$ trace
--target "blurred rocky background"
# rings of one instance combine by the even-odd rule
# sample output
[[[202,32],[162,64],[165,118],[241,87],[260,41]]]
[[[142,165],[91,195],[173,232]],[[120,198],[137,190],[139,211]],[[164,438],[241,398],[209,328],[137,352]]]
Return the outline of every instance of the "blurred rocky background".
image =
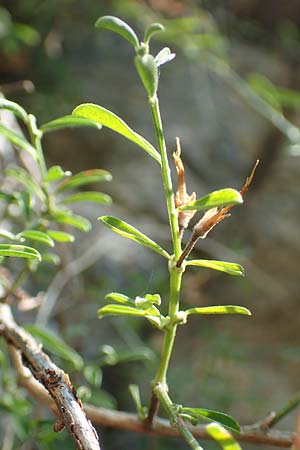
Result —
[[[146,1],[2,0],[0,11],[0,89],[7,98],[19,102],[42,123],[71,112],[80,102],[95,102],[112,110],[155,144],[155,139],[145,93],[135,73],[132,48],[117,35],[94,29],[93,24],[103,14],[119,15],[141,33],[145,25],[153,21],[162,21],[168,30],[153,41],[158,50],[166,44],[176,53],[176,59],[161,70],[160,97],[169,153],[174,150],[176,136],[180,137],[187,174],[188,192],[196,191],[199,196],[223,187],[240,188],[257,158],[261,160],[256,177],[242,207],[235,208],[230,219],[213,231],[206,240],[198,244],[196,252],[199,257],[242,263],[246,270],[246,277],[241,279],[206,270],[190,270],[185,277],[183,299],[184,305],[239,304],[251,308],[252,317],[194,318],[179,334],[169,374],[175,401],[189,405],[223,410],[233,415],[243,424],[256,422],[271,410],[280,408],[299,388],[300,332],[299,295],[300,223],[299,162],[300,134],[298,130],[300,107],[300,3],[296,0],[282,2],[251,0],[152,0]],[[104,294],[112,290],[134,296],[149,292],[167,294],[166,269],[161,260],[142,248],[107,231],[95,219],[102,214],[117,215],[170,248],[170,241],[158,165],[137,147],[108,130],[75,129],[51,134],[44,140],[48,162],[72,171],[99,167],[111,171],[114,181],[104,189],[113,196],[114,206],[84,209],[94,225],[90,235],[78,235],[75,250],[64,249],[60,278],[51,272],[37,274],[34,286],[27,286],[37,292],[50,283],[50,307],[38,313],[38,321],[59,333],[88,360],[95,361],[112,351],[111,347],[99,348],[108,344],[122,352],[135,352],[144,347],[143,361],[104,366],[100,403],[133,410],[127,388],[128,383],[139,383],[146,403],[149,393],[149,382],[154,374],[162,337],[140,320],[97,319],[97,308],[104,304]],[[101,430],[103,447],[111,450],[122,448],[180,449],[183,445],[180,440],[156,439],[113,430]],[[292,415],[280,426],[294,429],[296,418]],[[53,448],[31,443],[26,448]],[[215,449],[217,444],[206,444],[207,449]],[[76,271],[67,271],[72,261]],[[242,447],[250,450],[255,448],[249,444]]]

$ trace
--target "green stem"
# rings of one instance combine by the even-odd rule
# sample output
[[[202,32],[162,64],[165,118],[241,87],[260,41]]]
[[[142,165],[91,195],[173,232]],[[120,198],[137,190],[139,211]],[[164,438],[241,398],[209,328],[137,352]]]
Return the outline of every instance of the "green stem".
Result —
[[[291,398],[273,417],[271,421],[268,424],[268,428],[272,427],[292,411],[300,404],[300,392],[299,392]]]
[[[176,315],[179,309],[179,305],[181,284],[183,270],[182,268],[178,268],[171,262],[169,267],[170,275],[170,287],[169,310],[168,314],[170,318],[170,324],[166,327],[164,339],[161,356],[160,365],[154,380],[154,385],[158,383],[166,383],[166,377],[170,359],[172,354],[177,327],[176,319]]]
[[[29,117],[29,125],[28,123],[29,131],[32,143],[35,148],[37,152],[37,161],[40,169],[42,181],[44,180],[47,174],[47,168],[41,143],[42,133],[37,127],[36,120],[34,116],[30,114]]]
[[[159,105],[159,102],[157,96],[150,99],[150,102],[154,125],[157,137],[160,152],[162,161],[161,169],[166,198],[169,219],[172,237],[173,242],[174,254],[176,260],[178,259],[181,253],[181,246],[180,242],[178,220],[178,216],[175,205],[172,183],[165,141]]]
[[[166,384],[162,383],[159,383],[155,386],[154,391],[157,397],[163,406],[169,417],[171,425],[175,426],[180,433],[188,444],[193,450],[204,450],[198,443],[191,432],[186,426],[184,422],[181,417],[179,417],[177,413],[173,403],[169,396]]]

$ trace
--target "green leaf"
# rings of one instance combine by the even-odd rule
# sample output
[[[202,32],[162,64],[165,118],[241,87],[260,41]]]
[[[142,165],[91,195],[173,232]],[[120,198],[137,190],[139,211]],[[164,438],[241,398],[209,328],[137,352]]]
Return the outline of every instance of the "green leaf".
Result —
[[[110,216],[102,216],[97,219],[101,221],[108,227],[118,234],[122,235],[122,236],[135,241],[144,246],[150,248],[154,251],[158,253],[168,259],[170,259],[170,255],[161,247],[156,243],[138,230],[125,222],[117,218]]]
[[[89,191],[84,191],[86,192],[81,192],[68,197],[62,200],[61,203],[66,204],[83,201],[85,202],[88,201],[100,203],[104,204],[109,205],[113,202],[110,196],[106,194],[101,192]]]
[[[16,240],[16,235],[4,229],[0,229],[0,237],[4,237],[2,238],[13,240],[13,241]]]
[[[223,450],[242,450],[241,447],[226,429],[223,428],[220,424],[216,423],[211,423],[206,426],[206,430],[209,435],[219,443]]]
[[[232,416],[217,411],[199,408],[180,407],[180,413],[187,414],[197,419],[217,422],[226,427],[236,432],[240,432],[240,426],[236,420]]]
[[[135,307],[135,303],[133,299],[123,294],[112,292],[108,294],[105,297],[106,300],[112,300],[125,305]]]
[[[101,368],[95,365],[86,365],[84,368],[83,372],[86,379],[91,385],[98,388],[101,386],[102,380],[102,372]]]
[[[219,271],[224,272],[230,275],[243,276],[244,276],[244,270],[242,266],[238,264],[221,261],[205,260],[189,260],[188,262],[187,260],[187,265],[194,266],[203,267]]]
[[[55,166],[50,167],[47,173],[45,180],[47,182],[52,182],[61,180],[61,179],[72,175],[73,174],[69,171],[67,171],[65,172],[59,165],[55,165]]]
[[[1,191],[0,192],[0,200],[2,200],[9,204],[15,201],[16,201],[16,199],[15,195],[9,194],[5,192]]]
[[[20,245],[18,245],[0,244],[0,256],[7,257],[13,256],[14,257],[18,257],[32,259],[39,261],[41,261],[41,256],[39,252],[35,249],[31,247]]]
[[[60,192],[66,189],[70,189],[84,185],[99,182],[107,181],[111,181],[112,177],[110,173],[103,169],[89,169],[91,170],[86,170],[69,177],[61,183],[58,189],[59,193]]]
[[[57,266],[59,265],[61,261],[60,257],[56,253],[48,252],[46,253],[42,253],[42,262],[45,262]]]
[[[141,402],[140,393],[138,385],[134,384],[130,384],[128,387],[130,393],[134,402],[137,412],[138,415],[140,420],[145,420],[147,416],[147,408],[143,406]]]
[[[72,234],[66,232],[54,230],[47,230],[47,234],[55,241],[60,242],[74,242],[75,238]]]
[[[120,118],[116,115],[110,111],[98,105],[90,103],[80,105],[74,109],[73,114],[76,116],[85,117],[96,121],[100,123],[104,126],[111,129],[116,132],[122,135],[142,148],[151,156],[158,162],[161,164],[161,159],[160,155],[154,147],[144,138],[133,130]]]
[[[159,23],[152,23],[146,30],[144,34],[144,42],[147,43],[148,43],[153,36],[156,33],[164,31],[165,29],[163,25]]]
[[[247,308],[239,306],[233,305],[220,305],[218,306],[198,307],[189,309],[185,311],[186,316],[193,314],[207,314],[211,315],[220,314],[238,314],[251,316],[251,313]]]
[[[142,310],[129,306],[118,305],[112,304],[108,304],[110,305],[106,305],[98,310],[98,318],[101,318],[108,315],[117,315],[136,316],[145,317],[146,314],[144,310]]]
[[[28,190],[29,191],[37,196],[40,200],[44,201],[45,199],[45,195],[40,186],[25,170],[20,167],[16,168],[12,168],[8,169],[5,170],[6,175],[14,178],[20,183],[24,185]]]
[[[73,116],[74,115],[68,115],[46,123],[40,127],[41,131],[44,132],[50,132],[65,128],[72,127],[78,127],[85,126],[100,129],[102,128],[101,124],[95,121],[86,118]]]
[[[227,188],[215,191],[193,202],[179,208],[180,211],[187,210],[197,210],[201,211],[210,209],[214,207],[223,207],[229,205],[234,205],[243,203],[243,199],[241,195],[237,190],[230,188]]]
[[[71,212],[64,212],[60,211],[62,212],[53,212],[51,215],[50,219],[58,223],[61,223],[72,226],[79,229],[80,230],[86,232],[90,231],[91,228],[91,224],[89,220],[79,215],[76,215]]]
[[[139,55],[135,57],[135,65],[140,78],[150,98],[154,97],[157,94],[159,76],[158,72],[158,68],[155,61],[153,56],[149,54],[146,54],[141,56]]]
[[[26,112],[21,106],[16,103],[6,99],[2,98],[0,98],[0,109],[4,109],[9,110],[19,118],[26,124],[28,123],[28,116]]]
[[[107,29],[119,34],[120,35],[131,43],[136,50],[139,46],[138,38],[136,34],[133,30],[128,24],[116,17],[112,16],[102,16],[95,22],[95,27]]]
[[[167,63],[174,59],[176,55],[173,53],[171,51],[168,47],[165,47],[157,54],[155,58],[155,62],[158,68],[159,67]]]
[[[36,160],[37,158],[37,154],[35,148],[27,141],[22,137],[13,131],[1,124],[0,125],[0,134],[4,135],[9,141],[17,147],[18,147],[26,151]]]
[[[52,238],[47,234],[43,232],[35,230],[25,230],[23,231],[17,235],[17,238],[22,239],[22,238],[26,239],[40,242],[52,247],[54,247],[54,242]]]
[[[83,361],[82,357],[59,337],[49,330],[31,324],[25,326],[26,330],[35,337],[39,339],[43,345],[47,350],[69,362],[73,365],[75,369],[79,370],[83,368]]]

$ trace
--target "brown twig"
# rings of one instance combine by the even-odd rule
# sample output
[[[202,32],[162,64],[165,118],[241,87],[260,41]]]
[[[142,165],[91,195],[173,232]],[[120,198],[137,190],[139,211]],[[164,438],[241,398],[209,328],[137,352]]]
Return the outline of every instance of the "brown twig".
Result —
[[[93,423],[107,427],[151,435],[180,437],[178,431],[171,426],[168,420],[156,417],[152,424],[151,429],[135,414],[96,407],[90,404],[85,404],[84,409],[88,417]],[[263,431],[259,426],[255,425],[242,427],[242,432],[235,438],[240,441],[263,445],[271,445],[283,448],[290,448],[295,437],[295,433],[276,430]],[[22,365],[20,357],[14,347],[10,346],[12,351],[11,355],[14,366],[18,373],[18,380],[20,385],[30,392],[37,400],[46,405],[55,413],[59,414],[54,402],[42,385],[34,379],[30,372]],[[196,438],[205,439],[211,439],[206,432],[205,426],[197,426],[195,427],[187,425]]]
[[[148,415],[145,420],[144,422],[146,426],[146,427],[151,428],[153,423],[154,418],[156,417],[159,409],[159,401],[152,388],[151,395],[149,405],[149,410]]]
[[[85,414],[80,401],[76,396],[76,392],[70,382],[68,375],[52,362],[48,356],[44,353],[33,337],[22,328],[18,326],[13,317],[10,306],[6,304],[0,304],[0,322],[1,332],[8,344],[19,352],[22,359],[22,364],[28,368],[36,380],[43,385],[52,398],[56,406],[56,411],[59,421],[63,421],[78,449],[83,450],[100,450],[97,434]],[[16,353],[11,351],[15,359],[14,364],[20,366],[21,362],[16,360]],[[31,384],[31,389],[35,390],[37,385]],[[55,430],[62,429],[55,424]],[[39,388],[39,394],[44,396]],[[23,371],[23,377],[27,377]]]

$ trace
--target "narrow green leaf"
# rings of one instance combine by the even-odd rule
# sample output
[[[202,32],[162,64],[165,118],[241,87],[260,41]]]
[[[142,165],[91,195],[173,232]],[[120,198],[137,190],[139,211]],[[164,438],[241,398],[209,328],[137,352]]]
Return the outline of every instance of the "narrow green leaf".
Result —
[[[158,72],[158,68],[155,61],[153,56],[149,54],[141,55],[137,55],[135,58],[135,65],[138,73],[147,92],[149,97],[154,97],[157,92],[159,76]]]
[[[139,415],[140,420],[144,420],[147,416],[147,408],[143,406],[141,402],[140,393],[138,385],[134,384],[130,384],[128,387],[130,393],[134,402],[137,411],[138,417]]]
[[[52,238],[47,234],[43,232],[35,230],[25,230],[23,231],[17,235],[17,238],[22,239],[22,238],[26,239],[40,242],[52,247],[54,247],[54,242]]]
[[[217,411],[199,408],[181,407],[183,408],[179,411],[185,414],[188,414],[195,418],[202,420],[207,420],[220,423],[222,425],[236,432],[240,432],[240,426],[234,418],[229,415]]]
[[[155,58],[155,62],[158,68],[159,67],[167,63],[174,59],[176,55],[173,53],[171,51],[168,47],[165,47],[157,54]]]
[[[78,106],[74,110],[72,114],[76,116],[85,117],[89,119],[94,120],[100,123],[104,126],[111,129],[116,132],[122,135],[142,148],[151,156],[158,162],[161,164],[161,159],[160,155],[154,147],[144,138],[133,130],[120,118],[115,114],[108,110],[98,105],[90,103],[86,103]]]
[[[159,23],[152,23],[146,30],[144,34],[144,42],[147,43],[148,43],[153,36],[156,33],[164,31],[165,29],[163,25]]]
[[[18,104],[9,100],[2,98],[0,98],[0,109],[4,109],[9,110],[19,118],[26,124],[28,123],[28,116],[25,110]]]
[[[50,167],[47,173],[45,180],[47,182],[51,182],[58,181],[66,177],[66,176],[70,176],[73,174],[69,171],[67,171],[65,172],[59,165],[55,165],[55,166]]]
[[[133,30],[128,24],[116,17],[112,16],[102,16],[95,22],[95,27],[107,29],[119,34],[120,35],[131,43],[136,50],[139,46],[139,42],[138,38],[136,34]]]
[[[22,137],[13,131],[1,124],[0,125],[0,134],[4,135],[9,141],[17,147],[18,147],[26,151],[36,160],[37,158],[37,154],[35,148],[27,141]]]
[[[229,205],[234,205],[243,203],[243,199],[241,195],[237,190],[230,188],[225,188],[211,193],[193,202],[179,208],[180,211],[187,210],[197,210],[201,211],[210,209],[214,207],[223,207]]]
[[[59,256],[55,253],[50,252],[44,253],[43,251],[42,256],[42,262],[45,262],[57,266],[60,264],[61,260]]]
[[[14,178],[20,183],[24,185],[30,192],[34,194],[43,201],[44,201],[45,197],[45,195],[40,186],[25,170],[20,167],[16,167],[18,168],[10,168],[5,170],[6,175]]]
[[[16,201],[16,199],[15,195],[9,194],[5,192],[1,191],[0,192],[0,200],[2,200],[9,204],[15,201]]]
[[[98,310],[98,318],[101,318],[108,315],[117,315],[136,316],[145,317],[146,314],[145,311],[129,306],[118,305],[112,304],[108,304],[110,305],[106,305]]]
[[[55,241],[60,242],[74,242],[75,238],[72,234],[66,232],[54,230],[47,230],[47,234]]]
[[[194,266],[203,267],[219,271],[224,272],[230,275],[243,276],[244,276],[244,270],[242,266],[238,264],[221,261],[205,260],[189,260],[191,261],[187,261],[187,265]]]
[[[30,324],[25,326],[26,330],[35,337],[39,339],[43,345],[47,350],[69,362],[78,370],[83,369],[83,361],[81,356],[72,348],[67,344],[59,337],[51,331],[44,328],[39,327],[35,325]]]
[[[74,115],[67,115],[46,123],[40,127],[41,131],[44,132],[50,132],[65,128],[74,127],[79,127],[83,126],[96,128],[101,130],[102,126],[98,122],[85,118],[73,116]]]
[[[86,170],[69,177],[61,183],[58,189],[59,193],[60,192],[66,189],[70,189],[84,185],[99,182],[107,181],[111,181],[112,177],[110,173],[103,169],[89,169],[91,170]]]
[[[125,305],[135,307],[135,303],[133,299],[123,294],[112,292],[108,294],[105,297],[106,300],[112,300]]]
[[[58,223],[61,223],[72,226],[79,229],[80,230],[86,232],[90,231],[91,227],[91,224],[89,220],[79,215],[76,215],[70,212],[54,212],[56,213],[52,213],[50,219]]]
[[[91,364],[85,366],[83,372],[86,379],[91,385],[98,388],[101,386],[102,382],[102,378],[103,376],[101,368],[96,365],[91,365]]]
[[[7,257],[12,257],[10,256],[39,260],[37,261],[41,261],[41,256],[39,252],[33,248],[28,246],[18,245],[0,244],[0,256]]]
[[[16,235],[4,229],[0,229],[0,237],[4,237],[2,238],[13,240],[13,241],[16,240]]]
[[[80,192],[64,199],[60,202],[66,204],[83,201],[85,202],[88,201],[100,203],[104,204],[109,205],[113,202],[110,196],[106,194],[101,192],[89,191],[83,191],[85,192]]]
[[[233,305],[220,305],[218,306],[198,307],[189,309],[185,311],[184,311],[187,316],[193,314],[207,314],[211,315],[218,314],[238,314],[251,316],[251,311],[244,307]]]
[[[170,255],[161,247],[156,243],[138,230],[125,222],[117,218],[110,216],[102,216],[97,219],[101,221],[108,227],[118,234],[122,235],[122,236],[135,241],[144,246],[150,248],[154,251],[158,253],[168,259],[170,259]]]
[[[216,423],[211,423],[206,426],[207,433],[214,439],[218,442],[223,450],[242,450],[241,447],[226,429],[223,428],[220,424]]]

